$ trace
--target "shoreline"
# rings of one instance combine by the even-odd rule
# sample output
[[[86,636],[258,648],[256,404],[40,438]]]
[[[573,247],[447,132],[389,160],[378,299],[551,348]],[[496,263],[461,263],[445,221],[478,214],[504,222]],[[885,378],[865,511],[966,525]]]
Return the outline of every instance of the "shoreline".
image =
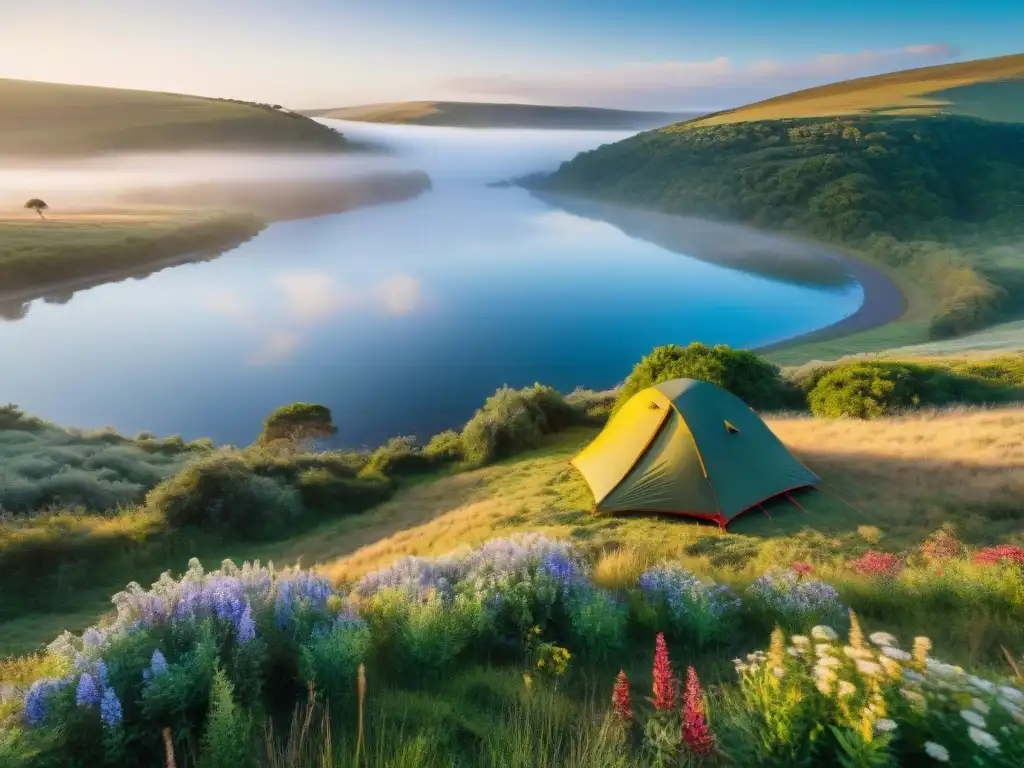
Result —
[[[781,340],[747,348],[759,354],[774,352],[806,343],[833,340],[890,324],[904,316],[910,306],[909,298],[895,281],[879,267],[866,260],[824,244],[804,239],[799,236],[761,230],[748,225],[682,216],[580,197],[527,190],[533,195],[566,212],[608,223],[627,234],[696,259],[770,279],[807,285],[828,285],[839,272],[857,282],[863,290],[863,302],[852,314],[828,325]]]

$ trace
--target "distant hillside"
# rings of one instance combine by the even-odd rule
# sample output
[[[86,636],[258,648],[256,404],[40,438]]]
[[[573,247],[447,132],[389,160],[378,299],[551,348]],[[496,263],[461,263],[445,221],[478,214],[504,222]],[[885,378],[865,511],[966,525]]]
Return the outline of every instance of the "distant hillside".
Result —
[[[355,147],[339,133],[303,115],[271,105],[166,93],[0,79],[0,156],[77,156],[121,151],[230,150],[344,151]]]
[[[1024,122],[1024,54],[1005,56],[901,71],[840,82],[790,93],[734,109],[708,115],[691,124],[701,126],[757,120],[863,114],[929,114],[944,113],[978,117],[989,120]]]
[[[906,283],[927,292],[928,300],[915,310],[928,330],[919,338],[901,338],[902,345],[953,337],[1024,314],[1024,123],[948,114],[887,114],[865,108],[866,114],[720,122],[696,121],[651,131],[580,154],[551,175],[520,182],[537,190],[598,199],[677,214],[738,222],[810,237],[859,252],[896,270]],[[942,70],[950,84],[959,70],[962,83],[971,71],[977,78],[1024,67],[1024,55],[900,73],[816,89],[820,93],[870,94],[864,83],[897,83],[904,94],[933,92]],[[972,98],[959,101],[961,109],[1005,117],[1021,103],[983,100],[984,90],[1018,87],[1012,80],[975,84]],[[774,100],[797,111],[809,103],[805,92]],[[734,115],[749,115],[756,105],[735,111]]]
[[[696,117],[701,113],[644,112],[595,108],[492,103],[423,101],[425,102],[399,102],[305,111],[305,115],[363,122],[459,127],[492,128],[529,128],[595,130],[641,130],[659,127]]]

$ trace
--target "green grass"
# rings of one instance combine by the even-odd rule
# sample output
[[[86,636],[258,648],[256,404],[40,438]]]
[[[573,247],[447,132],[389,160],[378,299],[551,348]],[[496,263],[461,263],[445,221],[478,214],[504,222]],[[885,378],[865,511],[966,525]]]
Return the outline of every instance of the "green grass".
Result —
[[[840,82],[794,92],[695,120],[690,125],[716,125],[734,122],[873,113],[890,114],[933,114],[944,112],[991,120],[1024,121],[1024,109],[1021,105],[1024,91],[1024,54],[1012,55],[901,71]]]
[[[647,129],[666,125],[694,116],[690,114],[661,112],[646,112],[580,107],[468,102],[425,101],[386,103],[304,111],[308,115],[364,122],[441,126],[487,128],[599,129],[608,130]]]
[[[0,116],[0,156],[72,156],[131,151],[222,150],[342,151],[355,147],[336,132],[304,116],[283,112],[268,105],[168,93],[0,79],[0,102],[5,106]]]
[[[59,288],[65,283],[91,279],[122,277],[186,256],[193,258],[197,252],[220,252],[254,236],[266,226],[263,220],[249,213],[175,208],[135,208],[103,213],[72,213],[50,212],[44,222],[31,212],[0,218],[0,282],[3,286],[1,299],[45,286]]]

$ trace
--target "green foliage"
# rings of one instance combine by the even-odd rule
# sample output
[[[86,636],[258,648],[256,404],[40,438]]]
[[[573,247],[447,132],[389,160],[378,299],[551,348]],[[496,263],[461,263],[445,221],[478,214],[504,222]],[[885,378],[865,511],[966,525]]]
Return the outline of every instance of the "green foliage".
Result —
[[[336,434],[337,429],[332,420],[330,409],[324,406],[310,403],[297,402],[275,409],[264,420],[263,429],[258,439],[259,444],[266,445],[278,440],[291,441],[303,441],[327,438]]]
[[[483,407],[478,410],[462,430],[461,440],[465,458],[472,464],[481,465],[509,456],[516,452],[535,446],[542,435],[563,430],[577,418],[575,411],[556,390],[540,384],[534,386],[517,390],[505,386],[488,398]]]
[[[460,434],[454,430],[446,430],[433,436],[423,450],[424,455],[437,464],[462,460],[464,456]]]
[[[302,647],[299,665],[300,679],[307,685],[311,683],[327,697],[333,710],[337,712],[349,711],[357,698],[357,669],[368,657],[372,640],[369,628],[365,625],[356,625],[340,620],[327,632],[314,636]]]
[[[345,514],[360,511],[386,499],[392,491],[392,484],[385,479],[370,477],[351,477],[337,474],[326,467],[306,469],[298,475],[297,486],[304,507],[308,510],[324,514],[339,513]]]
[[[364,471],[368,473],[387,476],[416,474],[428,471],[433,467],[432,457],[419,447],[414,436],[401,436],[392,438],[384,445],[378,448],[371,454]]]
[[[164,516],[171,528],[190,527],[251,537],[264,535],[300,518],[304,510],[299,492],[275,479],[255,474],[240,455],[220,453],[195,462],[148,493],[146,497],[146,507]]]
[[[680,213],[748,223],[763,228],[790,231],[865,250],[884,263],[900,269],[933,292],[940,305],[931,323],[932,338],[944,338],[981,327],[1023,306],[1024,270],[1019,261],[993,265],[978,246],[1003,236],[1020,235],[1024,226],[1017,211],[1024,205],[1024,124],[989,122],[956,116],[858,116],[769,120],[651,131],[577,156],[552,176],[530,182],[550,191],[584,195]]]
[[[637,364],[619,392],[615,406],[616,410],[637,393],[648,387],[677,378],[691,378],[711,382],[736,395],[756,409],[770,409],[780,407],[786,403],[788,391],[777,367],[747,350],[736,350],[724,345],[709,346],[699,342],[693,342],[687,346],[669,345],[657,347]]]
[[[877,418],[910,408],[961,403],[975,404],[1007,401],[1014,397],[1014,389],[1003,385],[999,377],[1005,375],[1007,381],[1012,381],[1014,373],[996,364],[987,368],[961,367],[956,371],[938,365],[930,366],[917,364],[873,361],[851,363],[819,368],[803,378],[802,385],[806,387],[809,408],[815,416],[827,418],[849,417],[860,418]],[[976,373],[984,373],[985,377],[968,375],[972,370]]]
[[[198,763],[198,768],[242,768],[256,764],[252,738],[253,726],[250,716],[246,711],[238,707],[233,698],[233,687],[223,670],[218,669],[214,675],[211,688],[209,710],[201,746],[201,757]]]
[[[601,661],[613,659],[625,645],[629,613],[626,605],[597,592],[589,592],[569,602],[568,607],[571,647],[576,648],[589,659]]]

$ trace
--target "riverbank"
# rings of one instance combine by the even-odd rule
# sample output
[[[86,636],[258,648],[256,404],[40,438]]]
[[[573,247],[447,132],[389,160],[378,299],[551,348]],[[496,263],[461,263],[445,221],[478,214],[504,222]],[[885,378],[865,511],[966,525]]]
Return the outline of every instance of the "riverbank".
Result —
[[[256,236],[270,223],[346,212],[357,208],[410,199],[430,189],[430,178],[423,173],[403,173],[334,180],[279,180],[262,184],[221,182],[137,190],[124,193],[114,207],[66,211],[47,211],[45,221],[29,211],[0,212],[0,316],[16,320],[33,299],[53,297],[65,302],[74,292],[106,283],[147,275],[168,267],[214,258]]]
[[[853,253],[811,241],[761,231],[752,227],[648,210],[565,195],[532,192],[536,197],[572,214],[606,222],[627,234],[699,260],[773,280],[822,288],[840,288],[855,280],[862,287],[864,298],[859,308],[852,314],[830,325],[784,340],[755,348],[758,353],[774,358],[776,353],[786,351],[787,363],[800,362],[798,348],[827,341],[834,341],[888,326],[913,313],[925,299],[887,269]],[[862,351],[853,343],[845,354]]]

